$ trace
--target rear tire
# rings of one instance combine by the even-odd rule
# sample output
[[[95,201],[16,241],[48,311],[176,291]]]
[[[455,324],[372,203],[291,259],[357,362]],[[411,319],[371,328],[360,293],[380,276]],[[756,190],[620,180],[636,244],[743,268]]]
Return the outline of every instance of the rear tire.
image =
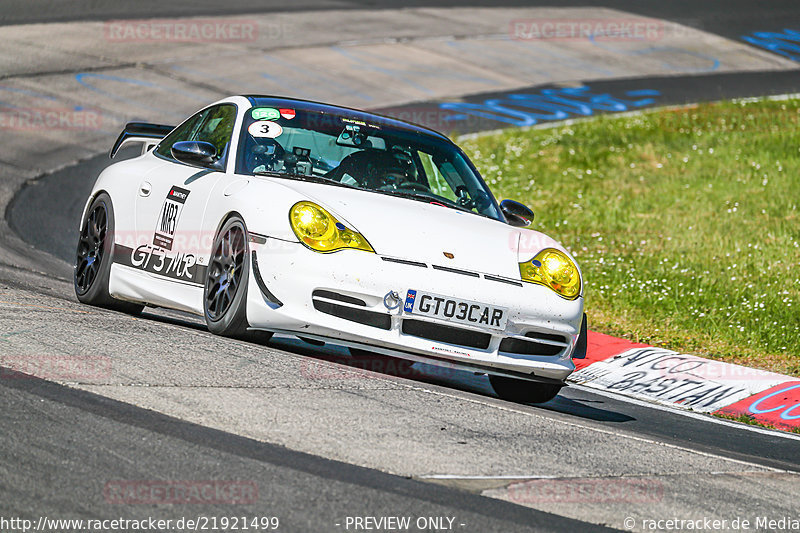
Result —
[[[494,375],[490,375],[489,378],[491,385],[499,397],[506,400],[518,403],[544,403],[551,400],[557,396],[563,385],[540,383]]]
[[[115,220],[111,199],[107,193],[101,193],[95,198],[82,221],[75,261],[73,278],[76,297],[83,303],[138,315],[143,309],[143,305],[115,299],[108,292],[111,265],[113,261]]]
[[[234,215],[225,222],[215,238],[204,285],[204,313],[208,330],[218,335],[265,343],[271,338],[272,333],[261,331],[248,331],[249,324],[246,314],[247,293],[250,268],[249,248],[247,238],[247,233],[244,223],[240,217]]]

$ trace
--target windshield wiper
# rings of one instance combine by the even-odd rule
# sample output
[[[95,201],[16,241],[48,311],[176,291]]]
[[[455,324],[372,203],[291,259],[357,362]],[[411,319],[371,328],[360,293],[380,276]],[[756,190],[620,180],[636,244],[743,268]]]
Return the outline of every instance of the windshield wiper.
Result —
[[[328,184],[351,188],[357,188],[357,187],[328,178],[320,176],[299,174],[295,173],[273,171],[261,170],[253,171],[253,175],[273,177],[292,179],[311,182]]]
[[[440,205],[468,213],[477,214],[483,216],[487,216],[457,204],[448,199],[432,194],[428,194],[405,191],[384,191],[376,189],[364,188],[320,176],[309,175],[274,171],[261,170],[257,171],[253,171],[253,175],[292,179],[317,183],[327,184],[369,192],[373,192],[391,196],[402,197],[427,203],[435,202]]]
[[[403,191],[385,191],[375,190],[375,192],[392,196],[398,196],[430,203],[434,202],[441,205],[466,212],[473,213],[472,210],[458,205],[447,199],[433,194],[428,194]]]

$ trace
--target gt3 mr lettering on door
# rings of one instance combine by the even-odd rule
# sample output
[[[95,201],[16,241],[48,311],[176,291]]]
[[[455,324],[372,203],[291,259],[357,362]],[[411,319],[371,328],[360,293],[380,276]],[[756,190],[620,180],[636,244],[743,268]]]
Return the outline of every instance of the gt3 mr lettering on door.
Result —
[[[186,283],[201,285],[205,277],[206,267],[197,263],[197,259],[194,254],[177,252],[170,253],[163,249],[148,244],[144,244],[132,249],[120,244],[115,244],[114,257],[114,262],[150,273]]]
[[[178,221],[185,202],[189,195],[190,191],[174,185],[170,190],[167,196],[160,212],[153,241],[153,245],[168,250],[172,250],[173,240]]]

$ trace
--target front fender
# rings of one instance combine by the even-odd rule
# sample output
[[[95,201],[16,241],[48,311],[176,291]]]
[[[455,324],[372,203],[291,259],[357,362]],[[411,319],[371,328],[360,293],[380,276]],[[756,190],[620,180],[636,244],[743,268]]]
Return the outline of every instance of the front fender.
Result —
[[[223,180],[213,194],[204,218],[203,230],[215,235],[220,226],[231,213],[238,213],[245,221],[248,231],[284,241],[299,242],[289,224],[289,210],[296,202],[307,199],[300,193],[273,181],[266,180],[251,176],[240,176],[232,180]]]

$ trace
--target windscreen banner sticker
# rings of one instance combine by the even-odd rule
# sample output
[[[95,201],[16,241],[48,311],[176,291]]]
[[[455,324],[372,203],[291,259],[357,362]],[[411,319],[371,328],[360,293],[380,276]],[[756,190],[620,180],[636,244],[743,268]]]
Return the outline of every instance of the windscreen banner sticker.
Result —
[[[413,310],[416,298],[416,290],[408,290],[405,302],[404,308],[405,312],[412,312]]]
[[[275,138],[279,136],[283,133],[282,127],[276,122],[265,120],[261,120],[251,124],[248,129],[248,133],[255,138]]]
[[[272,108],[256,108],[251,110],[251,115],[253,119],[260,120],[272,120],[280,118],[284,110],[279,110]]]
[[[169,250],[173,249],[172,248],[174,236],[177,224],[185,202],[189,195],[190,191],[174,185],[170,190],[161,209],[154,236],[153,245]]]
[[[367,127],[375,129],[380,129],[380,126],[373,124],[369,124],[361,120],[352,119],[350,118],[344,117],[340,119],[342,122],[347,124],[351,124],[355,126],[360,126]]]

